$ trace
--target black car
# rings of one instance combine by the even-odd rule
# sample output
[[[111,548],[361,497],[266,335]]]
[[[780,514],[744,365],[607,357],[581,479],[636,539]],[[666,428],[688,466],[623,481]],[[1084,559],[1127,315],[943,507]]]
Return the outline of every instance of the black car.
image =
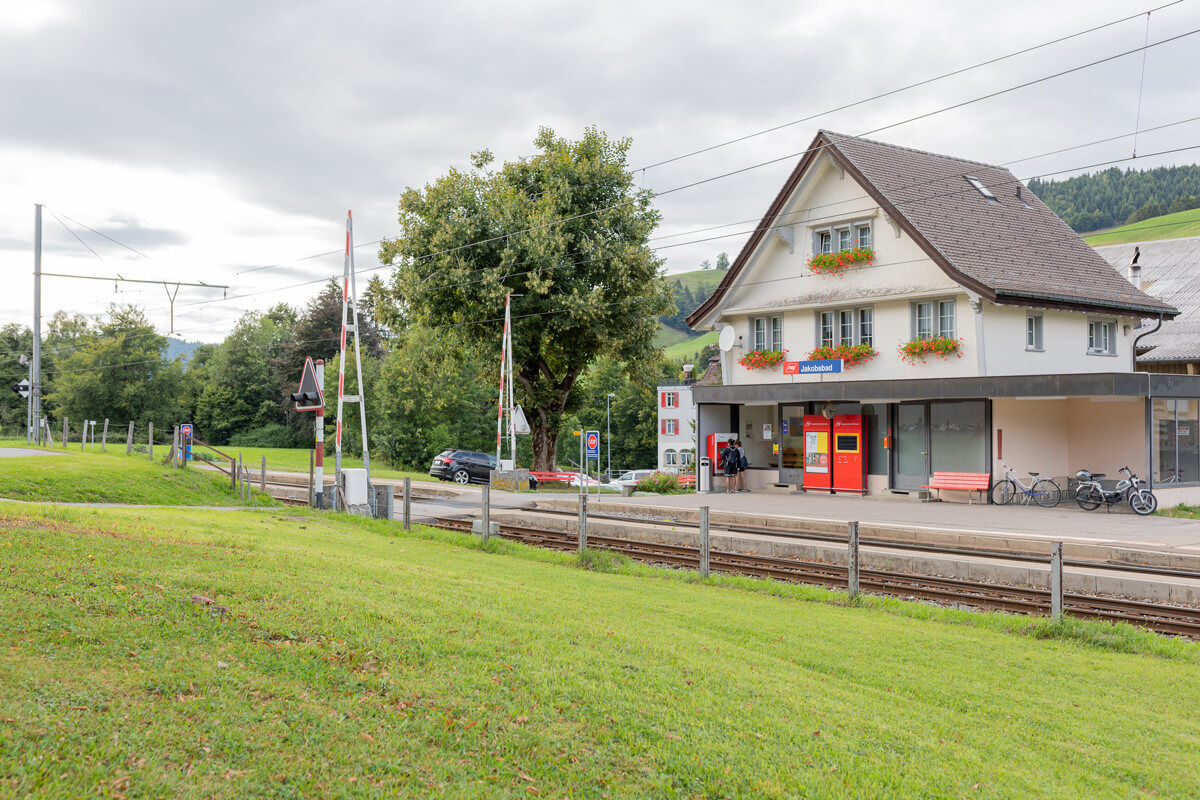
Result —
[[[460,450],[446,450],[434,458],[428,474],[442,480],[452,480],[461,485],[472,483],[488,483],[490,479],[490,471],[499,467],[496,456],[479,452]]]

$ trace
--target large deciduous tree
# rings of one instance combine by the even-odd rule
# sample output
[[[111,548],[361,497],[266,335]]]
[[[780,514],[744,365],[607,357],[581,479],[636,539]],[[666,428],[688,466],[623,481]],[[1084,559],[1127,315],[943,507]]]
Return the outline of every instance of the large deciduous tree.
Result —
[[[672,294],[646,241],[661,217],[651,204],[651,192],[638,189],[627,167],[628,138],[614,140],[595,128],[588,128],[581,139],[572,142],[543,127],[535,140],[539,153],[491,169],[492,155],[486,151],[474,155],[472,171],[453,170],[421,189],[406,190],[399,204],[400,237],[382,242],[380,261],[397,265],[390,284],[379,299],[392,307],[378,313],[385,322],[403,317],[437,329],[452,326],[498,363],[505,295],[511,292],[517,396],[530,417],[534,469],[553,469],[560,420],[576,400],[572,391],[581,373],[600,355],[611,355],[631,365],[655,358],[654,338],[658,315],[673,311]]]

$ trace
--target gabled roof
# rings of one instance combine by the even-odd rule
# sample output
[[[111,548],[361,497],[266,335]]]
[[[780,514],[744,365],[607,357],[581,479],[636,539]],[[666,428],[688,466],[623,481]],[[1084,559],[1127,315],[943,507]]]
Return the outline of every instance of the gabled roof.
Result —
[[[1141,284],[1145,292],[1178,308],[1181,315],[1154,333],[1150,333],[1138,342],[1138,362],[1163,362],[1200,361],[1200,236],[1095,247],[1096,252],[1116,270],[1124,272],[1132,260],[1136,248],[1140,251],[1138,263],[1141,268]]]
[[[954,280],[992,302],[1012,305],[1059,307],[1073,310],[1171,317],[1178,313],[1175,308],[1134,288],[1005,168],[821,130],[815,138],[715,291],[687,320],[691,326],[718,307],[755,250],[773,228],[793,224],[779,218],[806,171],[823,152],[846,170],[888,215]],[[968,175],[978,180],[995,195],[989,200],[966,180]]]

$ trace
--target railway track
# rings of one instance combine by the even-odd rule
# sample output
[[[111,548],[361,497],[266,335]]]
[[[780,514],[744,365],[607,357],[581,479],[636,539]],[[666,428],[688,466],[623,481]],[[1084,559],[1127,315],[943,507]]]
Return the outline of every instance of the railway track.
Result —
[[[975,548],[951,545],[924,544],[889,538],[861,537],[860,546],[884,547],[895,550],[986,558],[993,558],[1045,565],[1048,556],[994,548]],[[1100,569],[1115,569],[1120,571],[1200,580],[1200,571],[1113,561],[1074,559],[1064,559],[1064,567]],[[738,533],[790,539],[829,542],[846,545],[849,539],[846,535],[821,531],[801,531],[721,524],[711,526],[712,533]],[[636,524],[657,524],[683,528],[698,529],[698,523],[664,518],[659,521],[589,511],[589,518]],[[578,512],[539,508],[531,509],[530,513],[576,518]]]
[[[864,568],[860,572],[860,586],[864,592],[1030,615],[1050,614],[1050,592],[1045,589],[1009,586]],[[1127,622],[1161,633],[1200,640],[1200,609],[1116,598],[1064,593],[1064,612],[1077,617]],[[844,566],[786,558],[710,550],[710,567],[713,571],[844,589],[848,584],[848,569]],[[646,563],[696,571],[700,565],[698,547],[622,539],[588,533],[588,546],[613,551]],[[526,526],[500,525],[500,537],[541,547],[572,553],[577,549],[576,534]],[[433,525],[450,530],[471,532],[471,520],[437,518]]]

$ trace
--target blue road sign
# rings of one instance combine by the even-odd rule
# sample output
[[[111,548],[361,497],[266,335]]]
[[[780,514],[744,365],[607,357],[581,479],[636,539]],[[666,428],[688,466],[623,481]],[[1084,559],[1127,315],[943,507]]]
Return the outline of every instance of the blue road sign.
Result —
[[[587,431],[586,436],[586,458],[600,458],[600,440],[598,431]]]
[[[826,360],[816,360],[785,362],[783,374],[787,375],[806,374],[834,374],[843,372],[843,361],[839,359],[830,359]]]
[[[182,457],[187,460],[192,458],[192,446],[193,428],[192,424],[186,423],[180,426],[180,430],[182,442]]]

